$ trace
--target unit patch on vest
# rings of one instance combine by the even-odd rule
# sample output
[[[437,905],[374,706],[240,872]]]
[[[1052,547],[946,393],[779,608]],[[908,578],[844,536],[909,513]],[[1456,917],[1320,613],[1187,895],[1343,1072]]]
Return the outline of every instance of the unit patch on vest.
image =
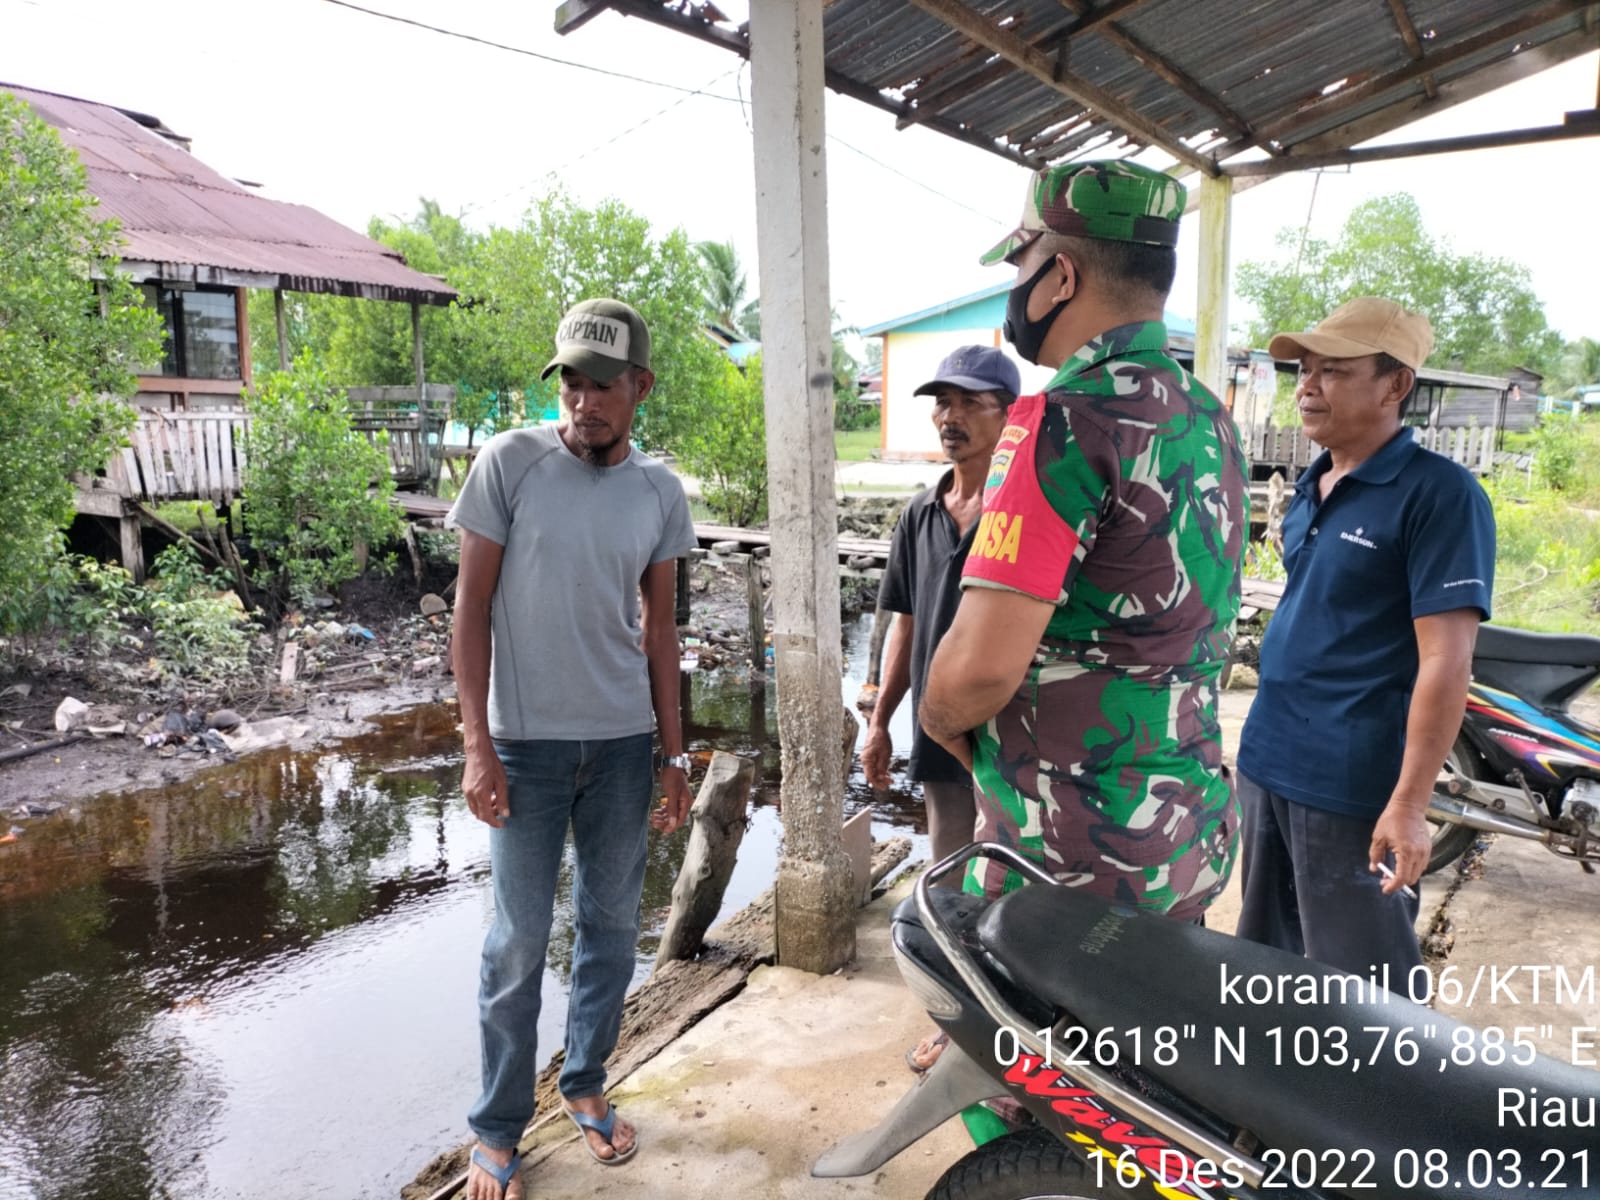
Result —
[[[992,457],[988,476],[985,485],[986,489],[998,487],[1005,478],[1014,456],[1014,450],[1010,449],[996,450]]]

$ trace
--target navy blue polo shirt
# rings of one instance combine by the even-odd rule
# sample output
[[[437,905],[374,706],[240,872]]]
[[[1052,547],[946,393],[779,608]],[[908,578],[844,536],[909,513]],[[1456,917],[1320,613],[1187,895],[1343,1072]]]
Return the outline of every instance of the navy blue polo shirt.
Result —
[[[1464,467],[1417,445],[1409,428],[1404,428],[1378,452],[1336,483],[1326,499],[1318,497],[1319,482],[1332,460],[1324,451],[1298,481],[1283,526],[1287,585],[1262,643],[1259,690],[1242,734],[1238,768],[1265,789],[1312,807],[1363,817],[1380,814],[1400,776],[1410,698],[1419,663],[1413,621],[1419,617],[1469,607],[1489,616],[1495,555],[1493,508],[1482,487]]]

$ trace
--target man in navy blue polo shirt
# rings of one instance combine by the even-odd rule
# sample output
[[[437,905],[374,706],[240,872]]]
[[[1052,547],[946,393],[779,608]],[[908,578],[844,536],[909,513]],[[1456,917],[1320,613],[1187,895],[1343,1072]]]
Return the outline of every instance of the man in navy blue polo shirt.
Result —
[[[1427,801],[1463,717],[1477,625],[1489,616],[1495,552],[1494,513],[1482,488],[1466,469],[1417,445],[1401,417],[1434,339],[1427,319],[1383,298],[1361,297],[1340,306],[1311,332],[1279,334],[1268,345],[1274,358],[1300,360],[1296,399],[1306,433],[1325,449],[1298,481],[1283,527],[1287,586],[1262,644],[1260,687],[1242,734],[1237,787],[1244,811],[1243,902],[1237,934],[1361,975],[1387,967],[1389,986],[1403,995],[1421,956],[1414,928],[1418,905],[1414,889],[1430,854]]]

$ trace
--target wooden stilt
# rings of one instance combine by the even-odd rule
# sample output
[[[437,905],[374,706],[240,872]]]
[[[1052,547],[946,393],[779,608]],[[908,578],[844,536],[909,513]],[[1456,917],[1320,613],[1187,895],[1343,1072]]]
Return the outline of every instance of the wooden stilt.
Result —
[[[136,582],[143,583],[146,578],[146,566],[142,542],[141,521],[138,512],[118,518],[122,564]]]
[[[759,561],[752,555],[742,555],[746,581],[750,650],[750,662],[753,669],[765,672],[765,603],[761,580],[761,569]]]
[[[688,624],[691,620],[690,597],[691,593],[690,582],[689,558],[686,556],[676,559],[676,594],[675,623],[680,627]]]
[[[278,355],[280,370],[289,371],[290,357],[283,293],[282,288],[274,289],[274,302]]]

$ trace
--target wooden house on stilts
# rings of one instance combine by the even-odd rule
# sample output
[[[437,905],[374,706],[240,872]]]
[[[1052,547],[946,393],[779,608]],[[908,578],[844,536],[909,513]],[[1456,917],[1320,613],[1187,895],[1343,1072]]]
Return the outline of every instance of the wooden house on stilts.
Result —
[[[164,358],[138,377],[137,418],[130,442],[99,476],[78,480],[77,512],[118,521],[124,565],[140,579],[145,571],[140,532],[143,506],[175,500],[203,500],[226,506],[238,493],[252,379],[247,290],[265,289],[275,294],[280,364],[288,366],[283,293],[318,293],[409,304],[412,310],[414,385],[347,389],[356,425],[373,436],[385,430],[392,471],[399,485],[427,487],[436,481],[441,437],[455,389],[426,383],[419,306],[449,304],[457,294],[440,280],[409,268],[398,252],[302,205],[273,200],[211,168],[190,153],[189,141],[154,117],[118,107],[0,83],[27,104],[77,152],[103,215],[118,219],[124,240],[121,269],[137,280],[166,325]]]

